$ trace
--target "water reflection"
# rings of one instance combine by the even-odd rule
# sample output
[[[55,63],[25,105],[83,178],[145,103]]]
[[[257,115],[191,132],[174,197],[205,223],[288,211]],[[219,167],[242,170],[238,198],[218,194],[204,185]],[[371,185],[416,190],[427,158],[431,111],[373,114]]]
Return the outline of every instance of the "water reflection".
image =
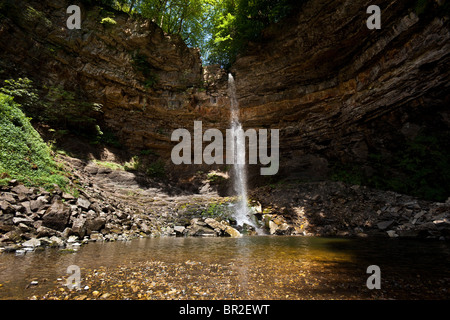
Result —
[[[127,242],[105,243],[92,243],[80,248],[78,252],[68,253],[54,249],[31,253],[19,257],[5,253],[0,255],[0,299],[23,298],[44,293],[62,284],[57,279],[66,275],[68,265],[80,265],[83,285],[83,277],[101,267],[114,271],[119,266],[125,270],[135,268],[143,263],[163,261],[167,267],[171,264],[187,265],[194,262],[198,267],[175,278],[185,282],[196,281],[198,286],[207,285],[209,291],[224,290],[234,298],[255,299],[269,299],[362,298],[449,298],[446,289],[450,283],[450,245],[446,242],[408,241],[365,239],[339,239],[304,237],[282,237],[261,236],[236,238],[166,238],[140,239]],[[382,271],[382,290],[369,291],[365,286],[367,277],[366,268],[371,264],[379,265]],[[216,264],[224,274],[211,276],[210,280],[216,282],[207,284],[207,273],[200,281],[199,274],[217,269]],[[30,286],[30,281],[38,281],[38,286]],[[217,297],[229,297],[218,292]]]

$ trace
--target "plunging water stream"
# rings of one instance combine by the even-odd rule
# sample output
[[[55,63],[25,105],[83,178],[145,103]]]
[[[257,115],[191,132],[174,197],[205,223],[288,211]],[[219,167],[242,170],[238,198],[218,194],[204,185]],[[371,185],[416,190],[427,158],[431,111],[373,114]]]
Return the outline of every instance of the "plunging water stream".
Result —
[[[229,95],[231,103],[231,129],[233,134],[234,144],[234,163],[233,167],[234,179],[234,188],[238,197],[238,201],[235,207],[235,218],[238,225],[242,225],[247,224],[256,228],[257,226],[249,219],[249,210],[247,202],[247,180],[245,163],[246,159],[245,136],[237,133],[242,130],[242,126],[239,120],[239,107],[236,95],[235,81],[231,73],[228,77],[229,91]]]

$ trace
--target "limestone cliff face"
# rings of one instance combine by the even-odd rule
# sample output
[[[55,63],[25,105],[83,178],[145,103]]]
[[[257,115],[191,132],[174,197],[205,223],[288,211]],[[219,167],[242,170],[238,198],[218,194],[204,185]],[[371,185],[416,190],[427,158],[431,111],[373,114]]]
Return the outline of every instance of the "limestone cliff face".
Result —
[[[238,58],[232,69],[235,76],[243,123],[247,127],[269,127],[281,129],[280,147],[282,151],[281,166],[285,174],[295,178],[324,176],[330,159],[346,162],[357,162],[364,164],[370,151],[388,152],[413,135],[423,126],[441,124],[449,127],[449,87],[450,35],[448,17],[436,15],[417,15],[414,8],[415,1],[396,0],[392,1],[376,1],[381,9],[382,30],[369,30],[366,26],[366,10],[372,1],[318,1],[307,2],[300,12],[287,21],[266,31],[262,41],[250,45],[247,53]],[[439,12],[439,5],[432,0],[434,7]],[[429,123],[424,123],[425,114]]]
[[[223,92],[218,89],[213,77],[206,75],[211,80],[204,84],[204,74],[198,50],[187,47],[180,37],[165,34],[156,24],[148,20],[130,17],[125,13],[99,7],[86,5],[82,2],[77,3],[81,8],[81,30],[70,30],[65,26],[70,14],[65,13],[67,8],[73,1],[59,0],[37,1],[13,1],[5,0],[2,4],[2,14],[0,22],[0,66],[3,78],[27,76],[40,86],[58,86],[78,93],[78,98],[84,98],[91,102],[102,104],[103,117],[107,125],[116,132],[124,145],[135,150],[150,149],[167,156],[173,144],[170,140],[171,132],[177,128],[193,126],[193,120],[204,120],[205,124],[219,121],[225,116]],[[105,18],[111,18],[115,23],[101,22]]]
[[[418,15],[411,0],[381,0],[376,2],[382,10],[382,30],[368,30],[366,9],[373,1],[309,0],[297,14],[265,31],[262,42],[250,44],[247,52],[238,58],[233,66],[241,112],[241,120],[246,128],[280,128],[280,175],[295,178],[325,177],[331,161],[365,163],[371,151],[388,153],[404,141],[412,137],[425,126],[450,126],[449,101],[449,85],[450,35],[448,18],[444,14]],[[170,149],[176,144],[169,140],[173,130],[179,128],[192,129],[194,120],[202,120],[204,130],[210,127],[225,129],[229,126],[229,102],[227,96],[227,73],[216,66],[202,68],[199,51],[187,47],[181,39],[166,34],[151,21],[130,17],[126,14],[80,4],[82,15],[81,30],[68,30],[66,9],[72,2],[67,0],[23,1],[2,0],[0,20],[0,69],[2,78],[28,76],[41,85],[55,85],[77,92],[80,97],[103,105],[103,120],[115,131],[126,146],[134,150],[154,149],[170,164]],[[178,171],[195,172],[194,166],[180,166]],[[105,17],[112,17],[117,24],[101,23]],[[435,12],[439,12],[439,3],[432,1]]]

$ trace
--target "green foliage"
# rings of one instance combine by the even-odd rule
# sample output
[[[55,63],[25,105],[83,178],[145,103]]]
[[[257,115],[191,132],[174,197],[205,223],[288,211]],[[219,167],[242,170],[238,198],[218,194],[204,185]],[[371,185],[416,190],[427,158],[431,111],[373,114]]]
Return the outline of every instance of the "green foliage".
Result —
[[[228,68],[233,63],[237,55],[244,51],[249,41],[258,41],[261,37],[261,31],[269,26],[282,20],[308,0],[139,0],[83,0],[92,3],[94,2],[114,9],[132,14],[138,14],[153,21],[165,32],[169,34],[179,35],[188,46],[199,48],[204,64],[213,64],[217,63]],[[152,86],[151,78],[147,77],[146,86]]]
[[[32,81],[27,78],[20,78],[16,80],[12,79],[4,81],[3,87],[0,88],[0,92],[13,96],[21,106],[26,115],[36,121],[44,122],[59,129],[67,129],[73,132],[88,136],[97,135],[99,131],[96,118],[101,112],[102,105],[97,103],[91,103],[83,101],[75,92],[68,91],[59,86],[44,86],[39,92],[34,86]]]
[[[96,164],[104,167],[109,168],[113,170],[118,170],[123,171],[125,170],[124,166],[121,165],[117,163],[106,161],[93,160]]]
[[[159,154],[153,150],[149,149],[144,149],[146,150],[142,150],[141,149],[140,154],[144,156],[153,155],[159,157]]]
[[[139,169],[141,164],[140,165],[140,160],[138,156],[133,156],[130,161],[126,162],[124,165],[124,169],[127,171],[135,171]]]
[[[145,78],[144,85],[146,88],[150,88],[155,86],[158,82],[159,80],[158,74],[157,76],[156,71],[152,65],[148,62],[148,58],[147,56],[143,54],[138,53],[133,56],[133,65],[136,71],[141,72],[142,74]]]
[[[37,10],[28,4],[24,13],[25,20],[36,25],[46,26],[46,27],[51,29],[52,25],[51,21],[47,18],[43,12]]]
[[[204,40],[204,35],[205,25],[208,19],[210,11],[215,0],[144,0],[137,3],[136,10],[142,14],[143,16],[152,20],[162,28],[166,32],[170,34],[176,34],[181,36],[188,46],[195,47],[201,47]]]
[[[164,177],[165,173],[165,169],[164,162],[161,160],[157,160],[149,165],[146,170],[146,174],[151,177]]]
[[[209,63],[217,63],[222,65],[228,67],[233,63],[237,55],[245,50],[249,41],[260,41],[262,29],[280,21],[303,4],[306,0],[225,0],[223,1],[217,1],[214,6],[214,13],[211,24],[211,30],[212,36],[208,43],[207,47],[209,51]]]
[[[43,97],[42,102],[43,111],[38,115],[32,115],[32,117],[37,117],[37,119],[53,125],[57,127],[65,128],[75,132],[87,135],[94,135],[100,132],[95,118],[101,111],[102,105],[97,103],[92,103],[86,102],[77,97],[74,92],[65,90],[61,87],[57,86],[52,86],[43,88],[47,90],[47,94]]]
[[[437,16],[450,16],[450,1],[439,1],[421,0],[417,0],[414,4],[412,9],[415,13],[417,15],[422,18],[428,15],[430,17],[434,18]]]
[[[27,115],[35,114],[39,114],[39,105],[40,101],[38,91],[34,88],[31,80],[27,78],[19,78],[16,80],[13,79],[5,80],[4,81],[3,87],[0,87],[0,92],[10,96],[14,97],[14,101],[18,103]]]
[[[97,144],[103,143],[105,145],[117,148],[122,148],[122,146],[117,136],[112,131],[108,129],[104,129],[96,135],[93,139]]]
[[[210,183],[215,184],[220,184],[227,181],[227,180],[223,175],[217,174],[214,172],[210,173],[208,173],[207,178]]]
[[[420,15],[424,13],[428,5],[429,0],[418,0],[415,5],[414,10],[417,15]]]
[[[333,169],[332,179],[346,182],[352,184],[362,184],[381,189],[390,190],[415,196],[426,200],[439,201],[445,201],[450,195],[450,142],[448,139],[448,133],[429,133],[419,135],[412,141],[406,142],[403,147],[399,149],[389,158],[380,154],[369,154],[369,165],[374,170],[373,174],[368,175],[363,172],[359,166],[353,165],[335,165]]]
[[[64,176],[62,171],[53,160],[49,147],[45,144],[40,136],[31,125],[29,120],[10,96],[0,93],[0,175],[3,177],[8,176],[16,179],[29,186],[42,186],[46,188],[52,188],[54,183],[63,188],[68,184],[68,180]]]
[[[114,25],[118,23],[112,18],[110,17],[107,17],[103,18],[100,22],[101,24],[106,25]]]
[[[228,203],[216,203],[212,202],[214,203],[209,203],[205,209],[201,212],[202,217],[207,218],[205,217],[209,217],[214,218],[220,220],[225,219],[229,219],[233,216],[233,211],[231,207],[230,207]]]
[[[363,174],[360,169],[359,167],[353,165],[347,164],[346,165],[339,163],[340,164],[335,164],[332,169],[331,178],[332,180],[337,181],[341,181],[354,185],[359,185],[364,184]]]

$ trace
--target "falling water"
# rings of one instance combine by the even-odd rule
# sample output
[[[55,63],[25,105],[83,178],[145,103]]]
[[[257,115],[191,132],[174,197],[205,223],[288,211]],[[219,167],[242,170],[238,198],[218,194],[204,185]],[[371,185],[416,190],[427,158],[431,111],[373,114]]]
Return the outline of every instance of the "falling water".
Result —
[[[238,202],[235,207],[235,218],[238,225],[247,224],[256,227],[254,223],[249,218],[249,209],[247,203],[247,182],[245,162],[246,157],[245,140],[244,135],[239,135],[236,133],[242,129],[239,119],[239,108],[236,96],[235,82],[233,77],[230,73],[228,78],[229,92],[231,103],[231,129],[235,140],[234,149],[234,163],[233,167],[234,173],[234,188],[238,198]]]

